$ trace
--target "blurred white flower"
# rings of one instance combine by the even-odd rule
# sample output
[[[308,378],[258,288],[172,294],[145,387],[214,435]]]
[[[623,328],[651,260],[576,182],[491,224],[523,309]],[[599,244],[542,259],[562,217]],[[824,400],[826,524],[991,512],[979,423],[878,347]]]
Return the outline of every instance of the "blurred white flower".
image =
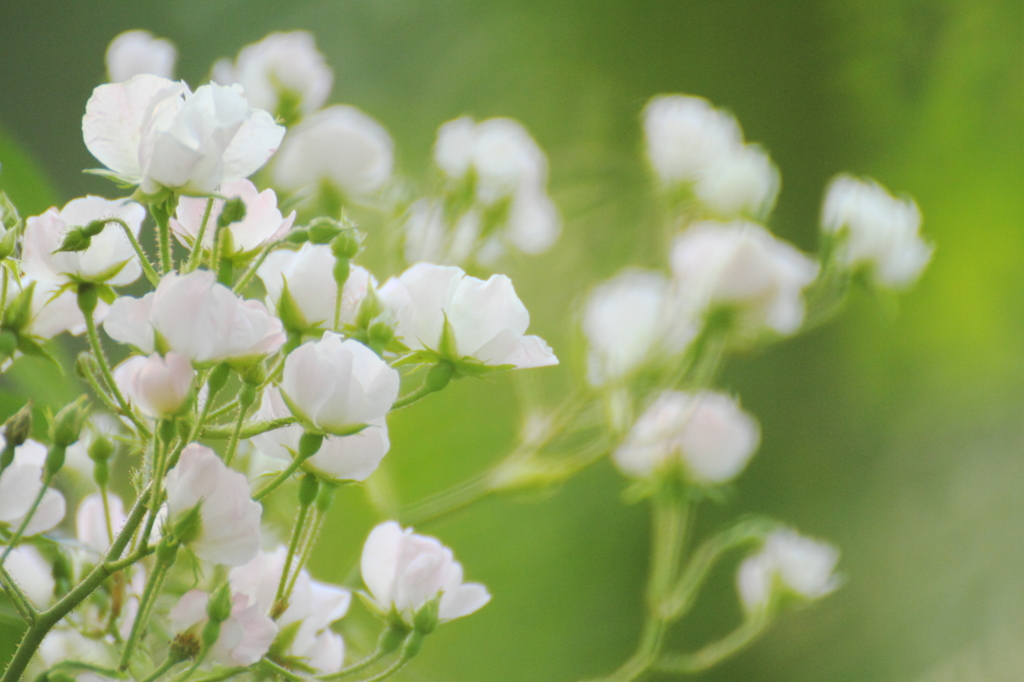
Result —
[[[393,520],[375,526],[364,544],[361,560],[362,577],[374,602],[384,614],[394,612],[411,626],[416,614],[429,602],[440,596],[438,617],[441,622],[472,614],[490,601],[490,595],[484,585],[477,583],[464,584],[462,565],[455,561],[451,551],[434,538],[413,533],[412,529],[403,529]]]
[[[222,85],[241,84],[251,105],[279,115],[285,115],[295,108],[306,114],[316,111],[326,102],[333,84],[333,73],[316,47],[314,36],[306,31],[273,32],[258,42],[244,47],[239,53],[233,65],[229,60],[220,60],[214,66],[214,79]]]
[[[696,326],[676,303],[671,284],[667,278],[657,272],[629,269],[594,287],[585,305],[582,327],[588,343],[588,380],[595,386],[620,381],[662,355],[680,353],[696,334]]]
[[[129,401],[150,417],[163,418],[174,416],[180,411],[190,394],[195,373],[187,357],[172,351],[162,357],[155,353],[149,356],[132,356],[115,368],[113,375],[116,384]]]
[[[505,275],[494,275],[485,281],[467,275],[459,268],[420,263],[406,270],[400,277],[390,279],[379,291],[380,298],[395,314],[397,321],[396,335],[410,350],[430,350],[446,360],[457,363],[466,359],[492,366],[511,365],[517,368],[526,368],[553,365],[559,362],[544,341],[536,336],[523,336],[529,324],[529,313],[516,295],[510,280]],[[452,348],[442,348],[446,323],[453,335]]]
[[[359,198],[372,194],[382,189],[391,178],[393,162],[393,143],[387,131],[371,117],[354,107],[342,105],[335,105],[315,113],[290,130],[271,168],[273,183],[283,190],[293,191],[327,182],[345,195]]]
[[[192,93],[186,84],[150,75],[139,75],[126,82],[102,85],[96,88],[88,102],[83,120],[83,134],[86,146],[96,158],[125,182],[139,185],[142,192],[154,195],[164,186],[183,194],[210,194],[223,183],[247,177],[264,165],[280,144],[285,132],[266,111],[251,108],[239,86],[224,87],[213,83],[202,86]]]
[[[647,156],[659,180],[665,184],[693,181],[714,161],[742,143],[742,133],[736,120],[731,114],[715,108],[704,98],[681,95],[661,95],[650,100],[643,111],[643,124]]]
[[[55,580],[52,576],[53,567],[40,553],[34,546],[26,544],[15,547],[6,558],[3,566],[23,592],[29,597],[36,608],[47,609],[54,601]]]
[[[285,338],[280,321],[269,314],[263,304],[257,301],[241,299],[225,286],[218,283],[212,272],[197,270],[185,275],[170,273],[164,276],[155,291],[139,299],[123,297],[114,302],[104,323],[107,334],[116,341],[133,345],[144,353],[156,351],[158,332],[161,350],[172,350],[201,365],[228,360],[243,362],[274,352],[283,344]]]
[[[309,330],[328,329],[333,325],[334,312],[337,299],[337,284],[332,273],[336,260],[329,245],[316,245],[308,242],[296,251],[280,249],[271,253],[256,272],[266,288],[268,309],[276,310],[286,284],[293,303],[303,317]],[[370,286],[376,286],[376,281],[368,271],[359,266],[351,266],[350,273],[342,290],[342,298],[340,322],[344,324],[353,323],[360,305],[367,294]]]
[[[710,163],[698,177],[693,187],[694,196],[715,214],[726,217],[745,215],[760,217],[767,215],[774,205],[780,186],[780,173],[763,149],[756,145],[741,145],[733,148]]]
[[[338,480],[362,481],[375,471],[390,448],[390,443],[386,421],[383,416],[368,422],[368,427],[358,433],[346,436],[326,436],[318,452],[305,461],[304,468],[313,470],[323,476]],[[291,425],[252,437],[252,441],[262,454],[280,460],[290,462],[298,451],[303,426]],[[260,421],[288,417],[291,413],[278,388],[269,386],[265,391],[259,408],[253,418]]]
[[[16,448],[13,461],[0,475],[0,523],[4,523],[13,528],[18,527],[29,513],[36,498],[42,488],[43,469],[47,454],[47,449],[42,443],[29,439]],[[43,493],[42,500],[22,534],[27,537],[41,533],[53,528],[63,519],[65,512],[65,499],[59,491],[51,487]],[[5,445],[4,439],[0,435],[0,450]]]
[[[109,80],[114,83],[124,82],[139,74],[148,74],[164,78],[172,78],[177,57],[176,47],[169,40],[155,37],[148,30],[128,30],[115,37],[108,46],[105,57],[106,66]]]
[[[219,636],[211,650],[212,658],[223,666],[250,666],[259,661],[269,650],[278,632],[278,626],[244,594],[233,594],[231,615],[220,624]],[[168,613],[173,633],[178,634],[192,630],[197,636],[208,619],[207,606],[211,596],[203,591],[194,589],[185,593]]]
[[[210,448],[193,443],[184,449],[177,464],[166,474],[165,485],[167,494],[168,524],[173,527],[198,506],[199,514],[198,534],[186,540],[199,557],[212,563],[234,566],[245,564],[259,552],[261,536],[260,531],[261,505],[251,500],[248,482],[242,474],[228,468]]]
[[[735,400],[723,394],[707,391],[695,394],[665,390],[634,424],[625,440],[613,454],[613,461],[622,472],[630,476],[644,478],[672,468],[681,468],[688,481],[698,485],[717,485],[730,481],[741,472],[755,452],[760,442],[760,432],[756,421],[739,407]]]
[[[286,357],[280,386],[282,395],[295,416],[316,428],[336,435],[361,424],[368,424],[383,419],[397,398],[400,380],[398,373],[366,346],[352,339],[344,340],[337,334],[325,332],[321,340],[308,342],[300,346]]]
[[[766,329],[782,335],[794,334],[803,322],[805,310],[802,291],[818,274],[818,264],[788,244],[776,238],[760,225],[744,221],[725,223],[705,221],[693,225],[675,238],[670,256],[672,270],[685,304],[701,312],[718,308],[727,308],[735,312],[737,329],[743,333],[754,334]]]
[[[513,247],[525,254],[536,255],[548,251],[558,239],[561,233],[561,219],[555,204],[544,190],[527,186],[517,193],[511,204],[507,227],[507,238]]]
[[[447,236],[447,229],[442,202],[425,199],[419,199],[410,206],[403,229],[405,234],[404,245],[404,255],[406,262],[413,264],[421,262],[444,262]]]
[[[218,194],[228,198],[241,198],[246,207],[245,217],[240,221],[229,224],[225,229],[230,231],[234,253],[245,253],[253,251],[270,242],[282,238],[291,228],[297,215],[294,211],[284,218],[278,208],[276,194],[272,188],[259,192],[253,183],[245,178],[226,183],[218,189]],[[181,243],[189,248],[193,246],[201,228],[208,198],[182,197],[178,203],[175,216],[170,219],[170,228]],[[203,246],[208,249],[212,248],[217,222],[225,203],[224,199],[215,199],[204,232]]]
[[[804,600],[813,600],[829,594],[837,588],[840,582],[834,571],[839,559],[839,550],[832,545],[805,537],[790,529],[782,529],[772,533],[767,539],[761,551],[745,559],[737,571],[737,588],[745,609],[749,612],[755,612],[769,606],[777,590]]]
[[[69,231],[107,217],[122,219],[136,236],[147,213],[139,203],[105,199],[95,196],[87,196],[70,201],[62,209],[50,208],[44,214],[27,218],[24,237],[22,266],[26,274],[35,280],[62,283],[74,281],[86,281],[119,286],[134,282],[142,272],[141,266],[130,242],[119,225],[108,223],[100,233],[90,238],[90,246],[84,250],[76,252],[57,252]]]
[[[930,260],[933,250],[919,235],[921,216],[917,206],[912,199],[896,199],[874,181],[858,179],[848,175],[838,175],[828,185],[822,213],[822,229],[828,233],[842,233],[845,237],[837,256],[847,267],[868,266],[875,281],[885,287],[904,289],[916,281]]]
[[[283,629],[295,623],[300,623],[285,653],[289,657],[296,658],[323,674],[334,673],[341,669],[344,657],[344,643],[340,635],[330,630],[329,626],[347,613],[351,600],[351,593],[346,589],[312,580],[306,570],[302,569],[297,578],[286,608],[277,618],[277,625]],[[247,596],[250,604],[257,605],[261,613],[270,613],[275,607],[274,601],[286,558],[286,548],[282,546],[273,552],[260,552],[250,563],[231,569],[229,576],[231,588],[235,593]]]
[[[116,536],[126,520],[123,503],[120,497],[113,493],[108,492],[107,497],[111,520],[109,531],[107,526],[103,503],[102,494],[93,494],[83,498],[78,507],[76,515],[76,536],[79,542],[92,550],[98,556],[104,556],[111,544],[110,531]]]

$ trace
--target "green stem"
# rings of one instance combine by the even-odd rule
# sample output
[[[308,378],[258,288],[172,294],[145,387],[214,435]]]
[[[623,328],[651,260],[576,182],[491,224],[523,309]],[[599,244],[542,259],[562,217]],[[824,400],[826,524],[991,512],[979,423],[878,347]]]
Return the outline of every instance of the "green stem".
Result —
[[[226,466],[231,466],[236,453],[244,420],[248,412],[248,407],[240,406],[238,411],[238,415],[229,442],[228,449],[224,457],[224,462]]]
[[[271,252],[284,242],[279,240],[268,244],[263,248],[238,281],[234,284],[233,291],[236,293],[241,293],[245,287],[255,275],[258,269],[263,263]]]
[[[174,679],[173,682],[184,682],[190,678],[198,669],[205,659],[208,653],[208,648],[204,648],[189,667]]]
[[[169,214],[165,212],[164,206],[157,210],[151,210],[150,212],[157,224],[158,234],[161,272],[162,276],[168,274],[173,268],[170,240]]]
[[[267,671],[277,676],[293,682],[307,682],[306,679],[290,671],[278,664],[267,658],[263,658],[258,665]]]
[[[266,497],[289,478],[304,462],[306,458],[300,458],[297,454],[286,469],[282,470],[278,475],[252,496],[252,500],[259,501]]]
[[[153,606],[156,597],[161,589],[170,564],[165,561],[158,561],[148,579],[142,595],[141,595],[137,612],[129,635],[124,647],[118,666],[120,670],[127,670],[133,651],[141,636]]]
[[[8,292],[9,276],[9,272],[7,268],[3,267],[2,287],[0,285],[0,315],[1,317],[6,308]]]
[[[35,620],[38,613],[31,603],[28,597],[21,589],[6,569],[0,566],[0,584],[10,597],[12,603],[23,619],[31,625]]]
[[[118,224],[122,229],[128,239],[138,258],[144,273],[149,282],[155,287],[160,283],[160,275],[156,272],[144,251],[136,236],[126,222],[117,218],[108,218],[106,222],[112,222]]]
[[[112,543],[114,539],[114,534],[110,511],[109,499],[107,486],[104,485],[100,487],[101,498],[104,514],[105,527],[107,532],[108,542]]]
[[[160,677],[180,662],[167,657],[167,659],[161,665],[148,676],[140,682],[155,682]]]
[[[294,416],[290,416],[267,421],[257,422],[246,425],[239,430],[239,438],[249,438],[273,430],[294,424],[298,421]],[[214,427],[202,431],[201,436],[208,439],[219,439],[228,438],[234,433],[234,427],[229,428],[225,427]]]
[[[406,407],[437,391],[437,389],[425,383],[410,393],[398,399],[392,406],[391,411],[395,411]]]
[[[386,668],[380,672],[370,677],[360,681],[361,682],[377,682],[391,676],[404,666],[413,657],[403,651],[402,655]]]
[[[359,671],[364,669],[374,664],[386,656],[389,652],[379,648],[374,653],[360,661],[331,674],[318,676],[317,679],[329,682]]]
[[[274,600],[275,608],[286,598],[286,588],[288,584],[291,566],[295,556],[310,507],[310,504],[301,506],[293,529],[279,583]]]
[[[112,372],[103,350],[96,327],[95,321],[91,314],[83,312],[86,324],[88,339],[93,351],[94,356],[100,369],[102,375],[111,393],[114,397],[119,407],[119,413],[131,420],[145,440],[151,436],[150,431],[145,425],[135,414],[124,397],[113,378]]]
[[[237,396],[220,407],[210,412],[208,416],[208,420],[214,421],[227,414],[237,407],[239,403]]]
[[[136,502],[117,538],[106,554],[104,562],[97,564],[81,583],[48,610],[39,614],[36,620],[26,631],[0,682],[16,682],[21,679],[24,672],[45,637],[54,626],[79,604],[97,589],[103,582],[116,572],[113,562],[117,561],[144,517],[149,491],[145,490]]]
[[[115,414],[121,414],[121,408],[100,384],[96,375],[98,364],[91,352],[83,351],[79,358],[84,358],[84,362],[79,363],[83,370],[84,377],[94,392],[111,412]]]
[[[207,676],[198,679],[196,682],[220,682],[245,673],[249,672],[253,669],[249,667],[236,667],[224,669]]]
[[[413,504],[401,512],[400,516],[404,524],[415,526],[431,521],[463,508],[482,499],[495,491],[491,486],[492,474],[498,468],[486,472],[430,497]]]
[[[655,671],[682,674],[694,674],[708,669],[741,650],[751,643],[764,631],[771,619],[771,609],[763,609],[749,615],[738,628],[721,639],[706,645],[694,653],[684,654],[669,654],[659,657],[652,666]]]
[[[20,540],[25,530],[29,524],[50,485],[52,477],[48,472],[43,478],[41,487],[37,495],[29,509],[9,541],[0,558],[0,569],[11,552]]]
[[[310,525],[306,533],[302,543],[302,549],[299,554],[299,559],[289,581],[284,594],[289,598],[293,591],[302,570],[308,562],[310,556],[322,529],[324,523],[326,519],[326,514],[319,512],[315,512],[313,521]]]
[[[192,271],[198,266],[203,248],[203,242],[214,202],[214,198],[210,197],[207,201],[199,231],[193,245],[193,249],[183,269],[183,274]]]

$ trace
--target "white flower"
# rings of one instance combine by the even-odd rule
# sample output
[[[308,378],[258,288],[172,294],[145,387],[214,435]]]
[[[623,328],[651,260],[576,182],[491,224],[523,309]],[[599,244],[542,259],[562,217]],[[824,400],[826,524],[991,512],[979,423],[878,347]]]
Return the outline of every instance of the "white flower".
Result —
[[[297,578],[286,608],[277,619],[278,626],[283,629],[295,623],[301,623],[286,651],[287,656],[297,658],[322,673],[334,673],[341,669],[344,656],[344,643],[340,635],[331,631],[328,627],[347,613],[351,600],[351,594],[348,590],[312,580],[304,568]],[[282,546],[273,552],[261,552],[249,563],[232,569],[229,574],[231,588],[235,593],[244,595],[263,613],[270,613],[275,606],[274,601],[286,558],[286,548]]]
[[[253,251],[270,242],[282,238],[291,228],[297,215],[294,211],[285,218],[280,212],[274,190],[269,188],[260,193],[247,178],[226,183],[219,188],[218,193],[227,198],[241,198],[246,206],[246,216],[240,221],[229,224],[225,229],[230,231],[234,253],[245,253]],[[170,219],[170,228],[182,244],[189,248],[193,246],[201,228],[208,198],[182,197],[178,203],[175,217]],[[217,222],[225,203],[224,199],[215,199],[204,232],[203,246],[208,249],[212,248]]]
[[[522,187],[543,188],[547,181],[547,158],[520,122],[507,118],[491,118],[476,124],[468,117],[462,117],[444,124],[440,127],[434,149],[434,161],[453,180],[461,180],[471,171],[475,173],[477,196],[483,203],[490,204],[504,197],[511,197]]]
[[[731,398],[719,393],[707,391],[695,394],[665,390],[634,424],[625,440],[613,454],[613,462],[627,475],[642,478],[680,466],[687,479],[696,485],[715,485],[729,482],[742,471],[758,447],[761,434],[756,421]]]
[[[70,201],[59,212],[54,206],[40,216],[28,217],[24,236],[22,265],[27,275],[37,280],[64,283],[71,281],[87,281],[119,286],[134,282],[142,272],[137,256],[122,228],[110,222],[98,235],[91,237],[89,248],[78,252],[56,252],[63,242],[66,234],[74,227],[82,227],[96,220],[109,217],[116,217],[126,222],[136,236],[146,215],[142,206],[134,202],[114,201],[94,196],[87,196]]]
[[[13,461],[0,475],[0,523],[8,524],[12,529],[17,528],[28,514],[34,501],[42,488],[43,469],[47,454],[47,448],[40,443],[31,439],[16,448]],[[52,488],[47,488],[37,509],[22,534],[26,537],[41,533],[53,528],[63,519],[65,512],[65,501],[62,493]],[[0,435],[0,450],[4,445],[4,439]]]
[[[154,353],[148,357],[142,356],[132,356],[119,365],[113,372],[115,382],[124,395],[135,405],[147,415],[156,418],[163,418],[175,415],[179,412],[189,396],[195,373],[187,357],[174,352],[168,352],[164,357]]]
[[[169,40],[155,37],[147,30],[128,30],[115,37],[108,46],[105,57],[108,76],[111,82],[117,83],[126,81],[139,74],[149,74],[164,78],[172,78],[177,57],[176,48]]]
[[[200,558],[213,563],[237,566],[250,561],[260,549],[260,533],[261,505],[250,499],[248,483],[243,475],[228,468],[212,450],[204,446],[193,443],[184,448],[178,464],[167,473],[165,483],[167,495],[168,521],[171,528],[198,505],[200,522],[197,536],[189,539],[189,545]]]
[[[114,340],[132,345],[145,353],[152,353],[157,347],[157,333],[161,346],[181,354],[195,363],[206,364],[229,360],[240,362],[274,352],[282,345],[285,339],[280,321],[271,316],[261,302],[241,299],[225,286],[218,283],[212,272],[198,269],[184,276],[171,272],[164,276],[156,290],[140,299],[123,297],[114,302],[103,327]]]
[[[625,379],[649,362],[666,353],[671,354],[681,352],[696,333],[695,325],[676,304],[670,281],[658,272],[629,269],[594,288],[587,300],[582,325],[588,344],[588,378],[591,384],[596,386]]]
[[[670,257],[673,274],[687,303],[701,311],[722,307],[734,310],[738,329],[746,333],[756,333],[766,328],[782,335],[794,334],[802,323],[805,311],[802,290],[816,278],[818,270],[818,264],[786,243],[774,237],[762,226],[744,220],[725,223],[705,221],[693,225],[675,238]]]
[[[223,183],[247,177],[264,165],[280,144],[285,131],[267,112],[250,107],[239,86],[204,85],[192,93],[185,84],[150,75],[139,75],[124,83],[100,85],[88,101],[83,122],[83,135],[87,149],[104,165],[127,182],[140,185],[142,192],[152,195],[165,186],[182,194],[210,194]]]
[[[345,194],[360,197],[372,194],[383,188],[390,180],[393,163],[393,143],[386,130],[368,115],[351,106],[335,105],[317,112],[290,130],[272,167],[272,176],[274,184],[284,190],[293,191],[326,181]]]
[[[394,611],[410,626],[416,613],[429,602],[440,596],[439,621],[445,621],[471,614],[487,604],[491,597],[484,585],[477,583],[463,584],[463,568],[454,559],[451,551],[434,538],[413,533],[412,529],[403,529],[393,520],[375,526],[366,540],[361,557],[361,574],[372,598],[383,613]]]
[[[233,594],[231,615],[220,624],[219,636],[211,651],[214,660],[225,666],[250,666],[259,661],[269,650],[278,632],[278,626],[260,610],[259,606],[243,594]],[[173,632],[178,634],[191,630],[199,632],[208,620],[207,610],[210,594],[194,588],[185,593],[168,614]]]
[[[510,280],[503,275],[494,275],[485,281],[467,275],[458,267],[445,267],[422,263],[410,267],[398,279],[392,278],[380,289],[379,297],[394,313],[397,319],[396,335],[410,350],[430,350],[453,362],[470,360],[492,366],[511,365],[517,368],[539,367],[557,364],[558,360],[544,341],[536,336],[523,336],[529,324],[529,313],[516,295]],[[442,348],[442,338],[447,320],[454,337],[454,348]]]
[[[294,414],[317,429],[336,434],[343,433],[352,427],[381,420],[387,414],[397,397],[400,379],[398,373],[367,347],[355,340],[344,340],[337,334],[326,331],[320,341],[305,343],[287,356],[280,386],[282,394]]]
[[[921,239],[919,232],[921,217],[918,207],[911,199],[900,200],[893,197],[881,186],[870,180],[860,180],[848,175],[839,175],[829,183],[822,213],[822,228],[827,232],[845,234],[845,239],[839,251],[839,258],[849,267],[865,265],[870,268],[875,280],[881,285],[896,289],[906,288],[916,281],[931,258],[933,248]]]
[[[215,80],[224,85],[235,83],[241,84],[251,105],[279,115],[289,112],[282,110],[295,106],[305,114],[313,113],[326,102],[333,84],[333,73],[316,47],[313,35],[305,31],[271,33],[259,42],[244,47],[239,53],[233,67],[229,60],[221,60],[214,67]]]
[[[55,580],[52,576],[53,568],[34,546],[25,544],[15,547],[6,558],[3,567],[37,608],[45,609],[51,605],[54,599]]]
[[[792,530],[782,529],[771,533],[760,552],[745,559],[737,571],[737,588],[745,609],[750,613],[768,607],[775,591],[779,590],[805,600],[812,600],[825,596],[836,589],[841,581],[833,572],[839,559],[839,551],[834,546],[802,536]]]
[[[442,262],[445,256],[446,234],[447,230],[442,202],[425,199],[419,199],[409,207],[407,217],[403,228],[405,233],[404,256],[407,263],[430,262]]]
[[[558,239],[561,233],[561,221],[557,208],[549,196],[541,189],[528,187],[520,190],[513,199],[510,209],[507,227],[507,239],[517,250],[530,255],[537,255],[548,251]]]
[[[326,436],[317,454],[306,460],[304,467],[332,479],[362,481],[375,471],[390,448],[387,425],[384,416],[367,422],[369,426],[356,434],[345,436]],[[304,428],[298,425],[291,425],[255,436],[252,440],[261,453],[269,457],[290,462],[297,451]],[[253,418],[260,421],[288,417],[291,413],[278,388],[268,387],[263,395],[260,407]]]
[[[764,151],[756,145],[740,145],[734,147],[711,162],[698,177],[693,187],[694,196],[715,214],[726,217],[744,215],[760,217],[768,214],[774,205],[780,184],[780,176],[778,170]]]
[[[695,180],[714,161],[742,143],[742,132],[733,115],[715,108],[704,98],[680,95],[661,95],[650,100],[642,113],[647,156],[659,180],[666,185]]]
[[[330,246],[306,243],[297,251],[282,249],[272,252],[258,269],[257,274],[263,282],[267,292],[267,304],[269,308],[276,310],[286,283],[289,294],[309,329],[326,329],[332,327],[337,296],[337,286],[332,272],[336,261]],[[342,298],[340,322],[344,324],[354,323],[357,312],[371,285],[376,287],[376,280],[362,267],[352,266],[347,280],[342,290]]]
[[[123,503],[120,497],[115,494],[107,492],[107,502],[110,513],[110,529],[107,525],[102,495],[97,493],[87,496],[80,502],[76,515],[76,536],[79,542],[90,549],[98,556],[104,556],[112,543],[111,532],[116,536],[126,520]]]
[[[86,321],[78,305],[76,293],[70,289],[62,289],[63,284],[47,281],[36,281],[30,306],[31,318],[27,330],[30,335],[43,339],[49,339],[66,330],[73,335],[80,335],[86,331]],[[93,318],[97,324],[103,322],[109,310],[109,305],[99,299]],[[32,280],[28,277],[23,277],[21,283],[21,287],[28,287]],[[8,286],[17,289],[13,281]]]

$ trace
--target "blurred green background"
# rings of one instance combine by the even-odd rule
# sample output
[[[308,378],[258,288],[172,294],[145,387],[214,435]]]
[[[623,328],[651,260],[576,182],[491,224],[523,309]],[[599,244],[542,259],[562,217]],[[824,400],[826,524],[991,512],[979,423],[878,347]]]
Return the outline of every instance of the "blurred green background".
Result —
[[[565,362],[537,379],[554,392],[580,370],[572,312],[589,285],[631,262],[658,267],[666,261],[639,146],[638,112],[651,95],[666,92],[696,93],[736,112],[749,139],[765,145],[783,173],[783,189],[771,228],[813,251],[822,187],[839,170],[868,175],[919,202],[937,254],[919,286],[893,310],[859,292],[837,322],[757,356],[735,359],[721,379],[763,423],[764,444],[731,501],[701,517],[705,528],[744,510],[768,513],[842,546],[846,584],[837,594],[800,613],[787,613],[758,644],[701,679],[761,681],[869,680],[888,681],[1018,680],[1024,678],[1024,132],[1024,7],[1019,0],[721,0],[717,2],[542,0],[347,0],[166,0],[160,3],[3,0],[0,10],[0,184],[28,215],[87,192],[113,194],[110,186],[79,171],[96,165],[81,143],[80,119],[91,90],[102,78],[106,43],[123,29],[146,28],[177,42],[180,76],[198,86],[212,62],[273,30],[311,29],[337,75],[332,101],[356,104],[381,121],[395,137],[402,172],[423,175],[437,125],[457,115],[507,115],[522,119],[551,157],[551,188],[567,223],[564,241],[552,255],[517,263],[508,271],[533,316],[532,330],[548,339]],[[495,598],[480,614],[441,627],[404,677],[410,680],[570,682],[609,671],[631,653],[639,630],[647,543],[646,509],[621,502],[622,479],[603,462],[549,496],[495,498],[424,529],[451,545],[472,579],[486,582]],[[393,449],[386,461],[397,500],[409,503],[486,468],[508,448],[518,427],[512,379],[465,382],[392,419]],[[318,578],[341,581],[375,518],[359,492],[346,492],[311,564]],[[673,632],[672,643],[689,648],[727,631],[737,617],[729,570],[724,570],[690,621]],[[13,410],[31,367],[4,381],[4,413]],[[0,661],[10,655],[15,633],[0,623]]]

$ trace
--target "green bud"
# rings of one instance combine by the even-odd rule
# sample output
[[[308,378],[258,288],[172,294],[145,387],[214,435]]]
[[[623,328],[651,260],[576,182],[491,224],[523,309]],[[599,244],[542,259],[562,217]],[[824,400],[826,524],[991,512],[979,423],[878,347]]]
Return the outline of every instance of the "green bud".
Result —
[[[424,604],[414,615],[413,624],[415,631],[420,633],[427,634],[432,633],[437,626],[439,621],[439,610],[440,596]]]
[[[0,191],[0,226],[10,230],[20,222],[20,216],[16,208],[5,192]]]
[[[216,590],[207,603],[207,615],[211,621],[221,623],[227,620],[231,615],[232,604],[231,593],[229,585],[225,583]]]
[[[409,633],[407,630],[399,627],[391,626],[386,629],[382,632],[378,642],[378,648],[383,654],[391,653],[399,649]]]
[[[316,507],[319,513],[323,514],[327,512],[333,503],[334,495],[337,485],[328,481],[321,481],[319,492],[316,499]]]
[[[368,340],[370,348],[383,350],[394,338],[394,330],[392,325],[382,320],[377,320],[370,325],[367,331]]]
[[[8,229],[6,233],[0,241],[0,260],[10,257],[13,253],[17,244],[18,232],[13,229]]]
[[[64,238],[61,244],[53,253],[68,252],[79,252],[87,250],[91,244],[91,237],[86,234],[83,228],[77,227],[71,229],[65,233]]]
[[[66,446],[57,444],[53,444],[49,449],[46,456],[44,467],[46,477],[51,478],[58,473],[64,464],[66,456]]]
[[[334,265],[332,272],[334,280],[337,285],[339,290],[343,288],[349,277],[351,269],[349,258],[337,258]]]
[[[98,220],[95,220],[80,228],[82,232],[85,236],[90,238],[96,236],[101,233],[107,224],[108,221],[102,219]]]
[[[277,309],[278,317],[281,321],[286,331],[290,333],[300,333],[309,326],[298,305],[290,293],[286,280],[285,279],[278,301]]]
[[[16,334],[9,330],[0,331],[0,361],[10,358],[18,347],[18,338]]]
[[[197,637],[191,632],[184,632],[176,635],[170,645],[168,653],[168,658],[176,663],[194,659],[201,652],[201,643]]]
[[[83,314],[89,318],[91,318],[96,308],[98,301],[98,292],[95,286],[89,283],[83,283],[78,286],[78,291],[77,295],[78,305]]]
[[[286,242],[293,244],[301,244],[309,241],[309,232],[305,229],[300,228],[291,230],[284,238]]]
[[[247,211],[246,205],[242,199],[237,196],[226,201],[217,220],[217,229],[226,227],[232,223],[239,222],[245,218]]]
[[[238,396],[240,406],[245,410],[246,410],[254,404],[256,400],[257,394],[256,386],[249,383],[243,383]]]
[[[62,409],[53,419],[50,426],[50,438],[54,444],[66,447],[71,445],[79,439],[85,417],[88,411],[87,399],[83,396]]]
[[[158,433],[161,441],[166,444],[171,442],[175,437],[177,433],[177,428],[173,419],[164,419],[160,421]]]
[[[319,482],[317,476],[311,473],[306,473],[303,477],[300,483],[299,494],[299,503],[302,508],[308,508],[317,498],[318,494]]]
[[[244,383],[254,386],[261,386],[266,380],[266,371],[262,363],[256,363],[239,370],[240,376]]]
[[[17,412],[6,421],[4,428],[4,436],[6,444],[11,447],[16,447],[24,443],[30,437],[32,422],[32,401],[30,400]]]
[[[332,253],[338,258],[352,259],[358,254],[361,244],[361,236],[355,229],[347,229],[342,231],[332,240],[331,245]]]
[[[310,225],[308,229],[309,241],[315,244],[330,244],[342,231],[336,222],[329,218],[321,217],[314,220]]]
[[[367,291],[366,295],[361,302],[356,317],[356,326],[362,328],[368,328],[379,315],[384,311],[384,307],[375,290],[371,286]]]
[[[220,623],[213,620],[208,620],[203,628],[201,636],[202,644],[204,649],[209,649],[214,646],[219,638],[220,632]]]
[[[179,544],[177,540],[173,540],[165,536],[158,545],[156,549],[156,555],[157,563],[169,567],[174,564],[178,552]]]
[[[201,511],[202,501],[187,512],[174,524],[173,533],[176,539],[182,544],[187,544],[198,538],[202,530],[202,522]]]
[[[3,327],[14,332],[20,332],[27,326],[31,319],[31,303],[36,283],[32,282],[15,296],[4,313]]]
[[[428,372],[425,381],[425,387],[432,392],[440,391],[446,387],[454,375],[454,369],[453,365],[446,361],[442,361],[432,367]]]
[[[405,641],[402,651],[402,658],[407,660],[410,659],[418,654],[422,647],[425,634],[428,634],[418,630],[414,630]]]
[[[106,488],[110,480],[110,472],[109,463],[106,461],[95,461],[93,469],[93,476],[94,480],[101,489]]]
[[[207,380],[208,392],[208,396],[207,400],[212,400],[219,391],[226,385],[230,372],[230,366],[226,363],[221,363],[212,369]]]
[[[304,460],[316,454],[319,450],[322,444],[324,438],[323,434],[317,434],[308,432],[304,432],[299,441],[298,456],[300,459]]]

